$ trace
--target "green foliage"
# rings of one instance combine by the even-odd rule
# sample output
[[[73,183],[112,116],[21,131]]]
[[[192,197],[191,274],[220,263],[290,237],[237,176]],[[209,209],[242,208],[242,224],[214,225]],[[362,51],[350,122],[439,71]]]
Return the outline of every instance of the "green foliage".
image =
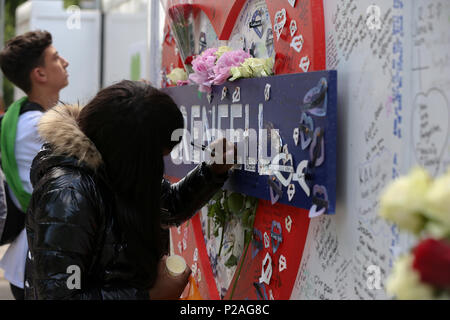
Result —
[[[64,0],[64,8],[66,9],[71,6],[73,5],[80,6],[80,0]]]
[[[222,252],[224,234],[225,234],[228,222],[234,218],[240,219],[245,233],[245,245],[251,240],[253,229],[254,221],[256,213],[258,200],[255,198],[237,193],[221,190],[213,197],[208,207],[208,216],[214,219],[214,236],[218,237],[220,228],[222,228],[222,232],[219,251],[219,257]],[[226,263],[227,266],[237,265],[238,258],[233,255],[231,256]]]

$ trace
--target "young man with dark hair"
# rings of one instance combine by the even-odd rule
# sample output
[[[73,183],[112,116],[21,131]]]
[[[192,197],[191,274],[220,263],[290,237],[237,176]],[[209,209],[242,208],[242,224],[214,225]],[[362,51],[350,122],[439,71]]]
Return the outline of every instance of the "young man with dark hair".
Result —
[[[1,163],[6,179],[8,192],[13,203],[22,212],[26,213],[32,192],[32,186],[30,180],[30,170],[33,159],[39,151],[43,143],[37,131],[37,125],[43,113],[58,103],[60,91],[68,85],[67,61],[60,56],[52,44],[52,35],[46,31],[32,31],[16,37],[7,42],[4,49],[0,53],[0,67],[6,77],[19,88],[25,92],[26,96],[12,104],[8,109],[1,122]],[[5,277],[10,283],[13,294],[16,299],[23,299],[25,262],[28,251],[28,247],[25,229],[22,229],[19,235],[15,237],[0,263],[0,267],[5,270]],[[3,234],[1,241],[7,235]]]

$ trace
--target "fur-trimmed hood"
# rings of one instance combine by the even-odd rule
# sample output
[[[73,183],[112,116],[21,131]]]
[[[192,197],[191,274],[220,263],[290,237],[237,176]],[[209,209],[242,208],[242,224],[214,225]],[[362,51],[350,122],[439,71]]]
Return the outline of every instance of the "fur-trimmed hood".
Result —
[[[59,105],[46,112],[41,118],[38,125],[38,131],[42,139],[50,144],[52,147],[54,154],[72,156],[78,159],[92,169],[96,170],[103,163],[102,156],[94,144],[80,129],[77,121],[82,108],[80,105]]]

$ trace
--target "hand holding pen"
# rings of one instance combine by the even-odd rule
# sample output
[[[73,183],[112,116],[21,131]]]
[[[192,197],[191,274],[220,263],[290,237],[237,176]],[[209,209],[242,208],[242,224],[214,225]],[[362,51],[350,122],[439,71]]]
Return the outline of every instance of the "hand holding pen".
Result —
[[[236,162],[237,158],[237,150],[236,146],[232,143],[228,142],[225,138],[221,139],[217,139],[208,146],[201,145],[197,145],[192,142],[191,141],[191,145],[204,151],[209,151],[211,155],[212,159],[210,165],[213,172],[220,175],[225,173],[233,167]],[[222,151],[219,150],[222,146]]]

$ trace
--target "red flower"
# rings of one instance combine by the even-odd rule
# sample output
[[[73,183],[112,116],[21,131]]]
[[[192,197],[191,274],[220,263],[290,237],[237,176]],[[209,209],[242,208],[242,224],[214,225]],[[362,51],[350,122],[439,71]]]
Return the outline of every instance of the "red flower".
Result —
[[[413,268],[419,272],[422,281],[440,288],[446,288],[450,287],[450,245],[448,242],[440,241],[433,239],[428,239],[423,241],[413,250],[414,256]]]
[[[188,65],[192,65],[192,62],[194,58],[194,56],[188,56],[185,60],[185,64]]]

